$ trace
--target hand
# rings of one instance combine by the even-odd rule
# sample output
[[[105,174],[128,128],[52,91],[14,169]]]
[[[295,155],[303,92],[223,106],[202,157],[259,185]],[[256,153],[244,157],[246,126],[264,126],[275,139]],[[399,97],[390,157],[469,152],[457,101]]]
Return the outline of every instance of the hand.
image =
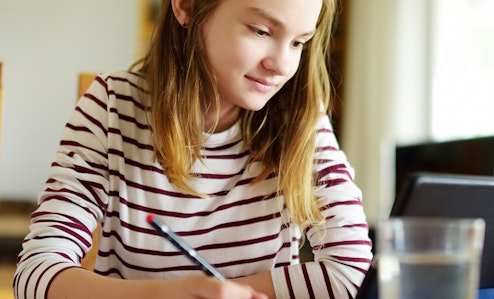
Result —
[[[157,299],[173,299],[177,298],[184,299],[268,299],[270,298],[266,295],[254,290],[251,286],[246,285],[244,281],[238,282],[231,280],[224,282],[212,277],[204,275],[189,276],[171,280],[138,280],[113,278],[102,276],[82,268],[68,268],[58,274],[50,285],[47,298],[54,299],[64,298],[79,299],[95,298],[108,299],[142,298]]]
[[[230,281],[222,282],[215,278],[206,276],[188,276],[177,281],[177,296],[174,298],[193,299],[269,299],[266,295],[257,292],[249,286],[243,285]]]

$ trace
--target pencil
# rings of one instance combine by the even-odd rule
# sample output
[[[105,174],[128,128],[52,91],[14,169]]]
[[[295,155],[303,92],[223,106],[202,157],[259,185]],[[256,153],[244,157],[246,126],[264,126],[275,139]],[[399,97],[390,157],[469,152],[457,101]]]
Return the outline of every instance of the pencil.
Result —
[[[148,223],[154,227],[158,233],[167,239],[175,246],[188,258],[194,263],[200,267],[202,271],[208,275],[213,276],[222,281],[226,281],[226,278],[211,265],[203,258],[191,247],[186,243],[177,235],[165,224],[159,220],[155,218],[155,214],[148,214],[146,219]]]

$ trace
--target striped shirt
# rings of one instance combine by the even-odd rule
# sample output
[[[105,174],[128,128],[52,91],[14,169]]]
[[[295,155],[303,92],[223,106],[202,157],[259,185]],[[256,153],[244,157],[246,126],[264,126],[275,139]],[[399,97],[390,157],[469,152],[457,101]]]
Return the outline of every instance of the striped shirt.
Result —
[[[146,221],[146,214],[151,213],[164,222],[227,278],[244,276],[267,270],[271,272],[277,298],[350,298],[354,296],[371,262],[371,243],[368,237],[368,228],[361,200],[361,192],[353,182],[353,171],[339,147],[327,116],[321,118],[318,124],[314,168],[320,178],[315,187],[316,194],[322,198],[322,210],[327,220],[324,227],[307,229],[306,234],[315,255],[314,262],[299,263],[300,230],[290,222],[290,215],[284,206],[283,197],[275,194],[276,178],[272,177],[254,184],[250,182],[264,170],[258,163],[250,163],[249,152],[241,136],[238,123],[226,131],[209,135],[204,134],[204,142],[201,152],[205,162],[197,162],[192,169],[195,178],[190,184],[198,191],[207,194],[208,198],[194,198],[183,194],[170,184],[161,167],[153,157],[153,140],[149,125],[149,111],[141,102],[144,91],[139,85],[141,79],[136,74],[122,71],[99,75],[80,100],[66,127],[37,209],[32,215],[31,226],[20,253],[14,283],[16,298],[46,298],[47,290],[53,278],[61,271],[70,267],[79,267],[82,258],[91,246],[92,233],[98,222],[103,223],[95,272],[102,275],[126,279],[170,279],[190,274],[196,274],[201,272],[169,242],[157,234]]]

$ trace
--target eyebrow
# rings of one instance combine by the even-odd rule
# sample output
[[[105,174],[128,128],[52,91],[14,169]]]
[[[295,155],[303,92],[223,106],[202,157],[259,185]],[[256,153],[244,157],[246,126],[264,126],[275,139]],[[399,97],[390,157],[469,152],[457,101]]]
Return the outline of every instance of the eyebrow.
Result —
[[[250,7],[248,10],[253,13],[267,20],[272,23],[277,27],[281,28],[286,29],[286,25],[283,22],[267,11],[261,8],[255,7]],[[313,36],[315,33],[315,29],[311,31],[307,32],[300,35],[301,36]]]

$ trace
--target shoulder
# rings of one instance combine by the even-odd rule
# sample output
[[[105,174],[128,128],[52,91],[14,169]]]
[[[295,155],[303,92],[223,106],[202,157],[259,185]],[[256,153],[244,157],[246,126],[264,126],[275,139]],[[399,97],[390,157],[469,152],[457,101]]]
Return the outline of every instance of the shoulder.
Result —
[[[321,115],[316,126],[316,151],[320,151],[323,149],[329,149],[333,151],[339,150],[339,144],[332,126],[331,121],[329,115],[325,113],[321,113]]]
[[[97,74],[97,75],[89,91],[106,97],[109,101],[113,100],[117,101],[134,102],[140,106],[147,93],[145,77],[138,73],[129,71],[119,70],[117,71],[113,71]]]
[[[330,118],[328,114],[324,112],[321,112],[319,119],[316,125],[316,130],[320,131],[322,131],[320,130],[333,132],[333,129]]]
[[[107,110],[111,107],[122,107],[123,104],[128,109],[134,106],[142,110],[146,110],[145,106],[143,103],[147,93],[145,86],[145,78],[138,73],[121,70],[95,74],[95,78],[85,93],[79,101],[79,106],[81,107],[97,105]]]
[[[117,70],[98,74],[95,80],[98,81],[108,89],[135,89],[143,91],[145,90],[145,78],[141,74],[134,72],[122,70]]]

